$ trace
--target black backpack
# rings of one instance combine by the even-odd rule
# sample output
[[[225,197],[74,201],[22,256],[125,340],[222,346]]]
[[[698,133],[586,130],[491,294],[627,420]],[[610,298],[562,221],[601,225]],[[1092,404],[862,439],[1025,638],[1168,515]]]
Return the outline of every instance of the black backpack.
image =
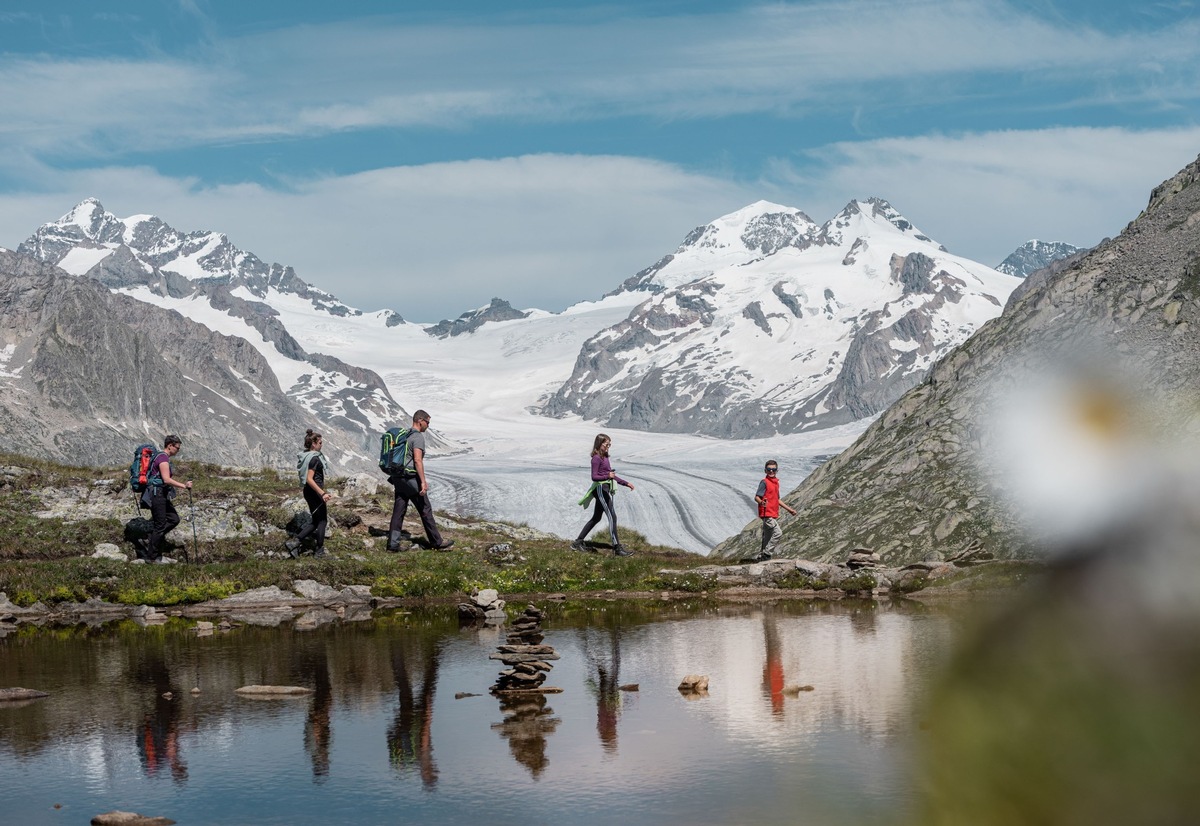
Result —
[[[382,434],[379,461],[379,467],[387,477],[399,476],[412,472],[408,439],[412,432],[412,428],[390,428]]]
[[[143,493],[149,486],[162,484],[161,476],[150,476],[150,467],[153,460],[160,451],[154,444],[141,444],[135,450],[134,459],[130,466],[130,488],[135,493]]]

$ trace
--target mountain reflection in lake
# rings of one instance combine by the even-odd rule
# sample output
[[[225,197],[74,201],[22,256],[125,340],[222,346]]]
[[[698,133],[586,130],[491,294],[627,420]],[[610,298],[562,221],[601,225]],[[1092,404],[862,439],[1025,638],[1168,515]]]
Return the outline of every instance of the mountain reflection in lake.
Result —
[[[0,639],[0,684],[51,691],[51,697],[19,707],[0,705],[0,821],[25,824],[79,822],[113,809],[167,816],[188,824],[396,823],[643,823],[681,817],[707,823],[891,823],[900,819],[913,803],[907,756],[915,733],[912,705],[949,649],[953,618],[915,604],[802,601],[762,605],[613,602],[545,604],[545,640],[560,653],[549,680],[562,694],[495,697],[487,693],[499,664],[487,657],[505,638],[500,628],[460,629],[452,606],[393,613],[313,627],[239,625],[229,632],[200,637],[183,619],[148,628],[129,621],[100,627],[18,632]],[[233,692],[250,684],[304,686],[312,693],[289,698],[247,699]],[[711,678],[707,696],[682,695],[676,686],[690,672]]]

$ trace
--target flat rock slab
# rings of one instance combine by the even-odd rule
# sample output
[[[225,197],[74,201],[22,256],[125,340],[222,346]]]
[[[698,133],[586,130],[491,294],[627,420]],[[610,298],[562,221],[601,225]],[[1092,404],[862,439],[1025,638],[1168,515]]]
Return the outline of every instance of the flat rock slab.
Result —
[[[236,693],[243,696],[276,697],[302,696],[313,693],[313,689],[297,686],[252,685],[236,688]]]
[[[19,687],[10,687],[8,688],[0,688],[0,703],[14,701],[22,701],[42,698],[50,695],[46,692],[37,690]]]
[[[114,811],[94,816],[90,822],[93,826],[172,826],[176,821],[163,817],[150,817],[131,812]]]
[[[518,654],[544,654],[555,653],[554,647],[544,645],[522,644],[506,644],[497,646],[499,652],[503,653]]]
[[[547,660],[556,660],[560,658],[558,654],[523,654],[491,653],[488,658],[492,659],[499,660],[509,665],[514,665],[518,663],[531,662],[535,662]]]
[[[278,586],[272,585],[249,590],[220,600],[210,601],[202,604],[203,608],[219,610],[240,610],[249,608],[304,605],[311,605],[312,600],[287,592],[282,591]]]

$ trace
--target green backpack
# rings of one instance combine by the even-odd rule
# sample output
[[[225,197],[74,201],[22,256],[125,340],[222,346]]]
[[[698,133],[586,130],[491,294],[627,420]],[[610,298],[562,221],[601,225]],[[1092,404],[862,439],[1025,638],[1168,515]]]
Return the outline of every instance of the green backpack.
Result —
[[[412,462],[408,439],[412,432],[412,428],[390,428],[382,434],[379,460],[378,464],[382,472],[390,478],[396,476],[413,473],[415,469]]]

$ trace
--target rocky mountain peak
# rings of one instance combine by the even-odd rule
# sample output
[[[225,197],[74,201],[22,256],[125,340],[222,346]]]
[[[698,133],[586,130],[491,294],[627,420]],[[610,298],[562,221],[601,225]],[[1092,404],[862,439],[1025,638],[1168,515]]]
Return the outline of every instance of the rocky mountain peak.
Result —
[[[865,201],[853,199],[836,215],[820,227],[818,238],[820,243],[836,246],[849,246],[860,240],[866,241],[875,236],[899,232],[917,240],[933,244],[933,240],[918,229],[886,200],[878,197],[869,197]],[[939,249],[945,250],[939,245],[935,245]]]
[[[820,229],[810,217],[798,209],[760,200],[696,228],[689,233],[675,251],[628,279],[611,294],[633,291],[658,292],[680,286],[719,269],[768,257],[787,249],[805,249],[812,245]]]
[[[443,320],[437,324],[423,329],[427,334],[439,338],[446,338],[473,332],[485,323],[521,319],[528,317],[530,312],[515,310],[508,301],[494,297],[488,306],[466,312],[453,321]]]
[[[244,289],[257,298],[264,298],[271,289],[309,299],[314,307],[338,315],[355,315],[361,313],[342,304],[336,297],[314,287],[299,278],[291,267],[266,263],[253,254],[237,248],[225,233],[206,230],[181,232],[154,215],[141,214],[122,219],[105,210],[98,199],[88,197],[56,221],[44,225],[18,247],[18,251],[56,265],[71,274],[95,278],[111,288],[121,289],[144,285],[163,295],[181,296],[207,292],[215,285]]]
[[[997,270],[1017,277],[1024,278],[1056,261],[1066,258],[1080,252],[1080,248],[1064,242],[1044,242],[1033,238],[1015,250],[996,266]]]

